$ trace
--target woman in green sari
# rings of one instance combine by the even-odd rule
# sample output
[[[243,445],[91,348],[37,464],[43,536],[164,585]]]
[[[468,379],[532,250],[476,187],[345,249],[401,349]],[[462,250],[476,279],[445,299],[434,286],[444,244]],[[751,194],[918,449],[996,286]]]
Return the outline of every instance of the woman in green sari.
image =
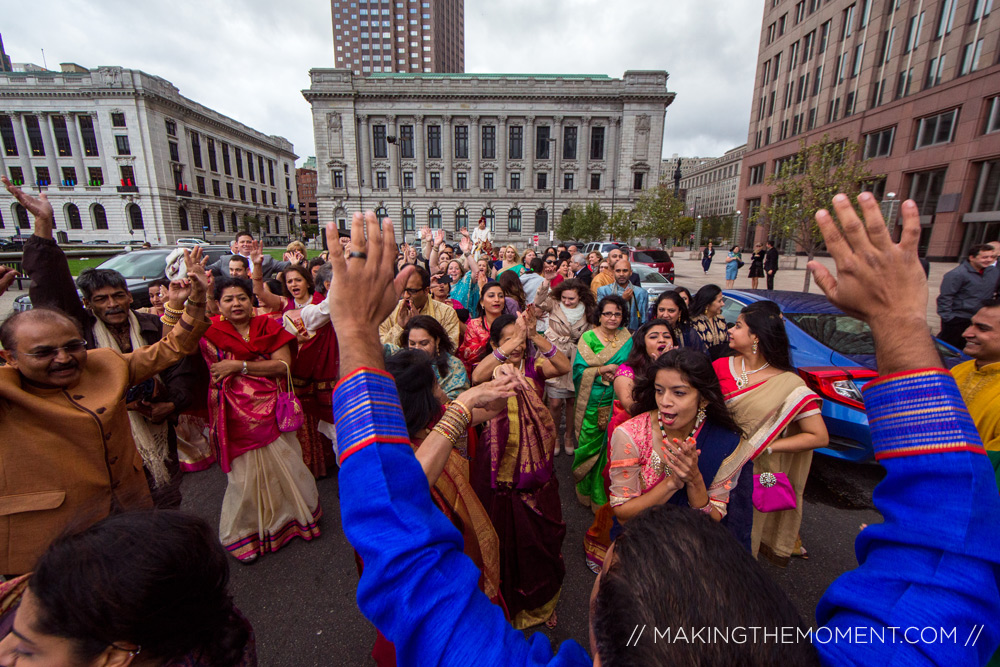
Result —
[[[614,398],[613,381],[618,365],[624,362],[632,347],[631,336],[623,324],[628,321],[628,307],[620,296],[610,295],[600,301],[597,309],[598,325],[580,337],[573,367],[573,378],[577,397],[576,404],[577,446],[574,454],[573,469],[578,500],[595,512],[608,502],[602,475],[607,459],[607,430]]]

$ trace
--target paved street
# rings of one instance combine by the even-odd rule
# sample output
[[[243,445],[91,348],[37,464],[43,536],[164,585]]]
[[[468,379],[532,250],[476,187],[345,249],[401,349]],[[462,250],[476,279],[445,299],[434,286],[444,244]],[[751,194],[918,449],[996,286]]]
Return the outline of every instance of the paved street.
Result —
[[[255,625],[261,665],[280,667],[310,665],[368,665],[374,631],[356,608],[355,593],[357,579],[353,552],[342,533],[337,499],[340,493],[364,493],[363,489],[340,489],[336,474],[318,483],[325,514],[322,520],[323,537],[309,544],[298,540],[246,567],[232,560],[232,590],[237,604]],[[811,556],[807,561],[795,559],[786,570],[763,565],[793,599],[807,623],[813,623],[813,610],[826,587],[841,573],[856,566],[853,544],[860,523],[880,520],[871,503],[872,490],[881,477],[881,467],[849,465],[817,455],[806,491],[806,504],[801,534]],[[595,577],[585,566],[581,540],[593,516],[576,502],[572,488],[571,457],[561,455],[556,464],[568,533],[563,550],[568,570],[558,611],[559,625],[555,630],[540,629],[557,642],[572,638],[587,646],[588,597]],[[217,525],[226,479],[218,467],[186,476],[183,487],[184,508]],[[724,285],[722,262],[716,262],[706,277],[697,260],[688,260],[685,255],[676,257],[677,284],[693,289],[710,282]],[[941,275],[954,265],[932,263],[928,319],[935,331],[938,325],[932,309]],[[777,288],[801,290],[803,270],[779,271]],[[8,314],[16,289],[0,298],[0,314]],[[750,287],[744,271],[736,287]]]

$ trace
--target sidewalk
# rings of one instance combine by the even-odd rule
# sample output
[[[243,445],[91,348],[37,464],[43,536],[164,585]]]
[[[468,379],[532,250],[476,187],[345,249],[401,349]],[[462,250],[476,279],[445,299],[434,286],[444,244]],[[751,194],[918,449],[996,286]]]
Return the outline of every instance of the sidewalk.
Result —
[[[692,260],[687,259],[688,252],[679,252],[672,258],[675,265],[675,284],[687,288],[693,293],[703,285],[714,284],[725,289],[725,251],[719,250],[706,276],[702,269],[700,259]],[[926,315],[928,324],[935,335],[940,329],[940,320],[936,313],[936,300],[944,274],[957,266],[957,263],[939,262],[931,262],[928,280],[929,296]],[[801,291],[804,281],[806,258],[800,255],[797,259],[797,268],[792,270],[787,269],[779,270],[775,275],[775,290]],[[739,270],[734,289],[750,289],[750,280],[747,276],[749,269],[749,261]],[[828,257],[818,257],[818,261],[835,273],[833,260]],[[818,294],[822,293],[814,280],[810,280],[810,293]],[[759,288],[763,290],[766,286],[765,278],[759,280]],[[748,253],[743,253],[744,258],[748,257]]]

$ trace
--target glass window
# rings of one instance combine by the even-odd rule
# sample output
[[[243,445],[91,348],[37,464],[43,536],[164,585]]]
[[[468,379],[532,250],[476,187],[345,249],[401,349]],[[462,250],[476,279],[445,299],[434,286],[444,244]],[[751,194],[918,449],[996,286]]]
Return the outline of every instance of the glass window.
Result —
[[[550,127],[542,125],[535,128],[536,143],[535,152],[535,158],[541,160],[550,158],[549,149]]]
[[[949,143],[953,138],[954,130],[957,124],[958,109],[952,109],[944,113],[921,119],[918,122],[914,150],[928,146]]]
[[[590,159],[595,160],[604,160],[605,128],[602,126],[598,126],[591,129],[591,136]]]
[[[414,132],[413,125],[400,125],[400,142],[401,158],[414,158]]]
[[[911,176],[910,189],[908,198],[914,200],[918,207],[921,216],[931,215],[936,212],[936,207],[942,192],[946,168],[914,173]]]
[[[45,152],[38,117],[33,115],[27,115],[23,117],[27,129],[28,139],[32,156],[45,156]]]
[[[570,191],[574,190],[574,175],[572,172],[564,173],[563,191]]]
[[[482,140],[481,149],[481,159],[495,159],[496,155],[496,127],[493,125],[484,125],[481,129]]]
[[[521,190],[521,172],[510,172],[510,190]]]
[[[408,208],[403,210],[403,227],[404,231],[415,231],[415,217],[413,209]]]
[[[191,151],[193,163],[196,168],[202,168],[202,161],[200,143],[200,136],[196,133],[191,133]]]
[[[105,210],[103,206],[99,204],[94,204],[92,208],[92,213],[94,228],[97,230],[108,230],[108,223]],[[132,255],[131,252],[124,256]],[[162,266],[160,270],[162,271]]]
[[[373,156],[376,158],[386,158],[387,156],[386,126],[382,124],[373,125],[372,131],[373,135]]]
[[[467,172],[462,171],[456,173],[456,190],[468,190],[468,176]]]
[[[432,229],[442,229],[442,218],[440,209],[435,207],[430,210],[428,214],[428,227]]]
[[[6,156],[18,156],[18,151],[11,117],[6,115],[0,115],[0,137],[2,140]]]
[[[521,231],[521,213],[519,209],[514,208],[509,211],[508,218],[508,231],[518,233]]]
[[[494,172],[483,172],[483,190],[495,190],[494,177]]]
[[[427,128],[427,158],[432,159],[440,159],[442,154],[441,149],[441,125],[429,125]]]
[[[454,129],[454,138],[455,142],[454,151],[454,155],[456,159],[468,159],[469,155],[469,127],[466,125],[456,125]]]
[[[545,209],[537,209],[535,215],[535,228],[534,230],[537,235],[548,231],[548,211]]]
[[[116,135],[115,137],[117,153],[119,155],[131,155],[130,149],[129,140],[127,136],[120,135]]]
[[[53,131],[56,143],[57,152],[59,156],[72,156],[72,151],[65,119],[63,116],[52,116],[51,118]]]
[[[515,125],[508,128],[508,134],[509,142],[508,158],[514,160],[523,159],[523,127]]]
[[[455,231],[468,228],[468,214],[467,210],[463,208],[456,209],[455,218]]]
[[[592,191],[601,190],[601,173],[592,173],[590,176],[590,190]]]
[[[88,157],[95,157],[99,156],[99,151],[95,131],[93,125],[93,118],[89,115],[80,115],[78,119],[82,141],[83,141],[84,155]]]
[[[441,176],[439,171],[433,171],[429,173],[430,189],[435,190],[441,190]]]
[[[578,128],[575,126],[567,126],[563,128],[563,160],[575,160],[577,151],[577,138]]]
[[[887,156],[891,155],[895,129],[895,126],[865,135],[864,150],[864,159]]]

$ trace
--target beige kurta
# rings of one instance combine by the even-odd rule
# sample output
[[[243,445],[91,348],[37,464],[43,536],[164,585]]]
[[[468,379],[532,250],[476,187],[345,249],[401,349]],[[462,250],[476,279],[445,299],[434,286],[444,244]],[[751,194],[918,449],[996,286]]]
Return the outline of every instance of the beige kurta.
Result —
[[[452,341],[456,350],[459,348],[461,342],[459,321],[455,310],[450,304],[440,302],[429,298],[419,314],[431,316],[442,325]],[[387,344],[399,345],[399,337],[403,330],[397,323],[397,315],[402,302],[401,300],[387,319],[381,323],[379,327],[380,343]]]
[[[152,506],[141,458],[134,444],[124,399],[127,390],[198,350],[198,341],[209,325],[207,319],[197,323],[187,312],[168,337],[157,343],[125,355],[110,349],[90,350],[79,384],[68,390],[38,388],[27,384],[13,367],[0,368],[0,553],[0,574],[19,574],[31,571],[42,552],[67,526],[83,528],[107,516],[115,507],[144,508]]]

